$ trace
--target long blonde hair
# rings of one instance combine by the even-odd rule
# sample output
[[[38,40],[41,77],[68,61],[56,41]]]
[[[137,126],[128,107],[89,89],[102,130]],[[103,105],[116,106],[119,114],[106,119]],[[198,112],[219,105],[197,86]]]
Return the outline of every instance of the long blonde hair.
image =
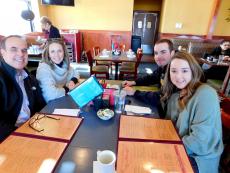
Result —
[[[203,74],[203,72],[200,66],[194,57],[190,54],[184,51],[178,51],[180,52],[176,52],[172,58],[167,68],[166,73],[164,80],[164,85],[162,86],[162,90],[163,96],[161,97],[161,101],[166,102],[170,97],[177,89],[175,85],[172,82],[170,78],[170,68],[171,62],[175,59],[179,59],[187,61],[190,67],[192,75],[192,79],[191,80],[188,84],[183,90],[184,91],[182,96],[180,97],[179,101],[179,105],[181,109],[184,109],[189,100],[195,92],[196,90],[201,84],[200,80]]]
[[[62,46],[64,53],[64,55],[63,62],[67,64],[67,68],[69,69],[70,64],[69,55],[65,44],[63,40],[61,39],[50,39],[46,44],[46,45],[42,54],[42,58],[41,62],[44,62],[51,66],[52,69],[54,66],[54,65],[49,55],[49,46],[54,43],[60,44]]]

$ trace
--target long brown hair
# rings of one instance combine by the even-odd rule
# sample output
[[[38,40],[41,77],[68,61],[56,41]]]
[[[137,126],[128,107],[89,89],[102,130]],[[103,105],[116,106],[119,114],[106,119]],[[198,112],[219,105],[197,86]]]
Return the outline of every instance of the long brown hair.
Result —
[[[70,64],[69,55],[65,44],[63,40],[59,39],[50,39],[52,40],[48,40],[48,42],[47,42],[42,55],[42,59],[41,62],[44,62],[51,66],[52,69],[54,66],[54,65],[49,55],[49,46],[54,43],[60,44],[62,46],[64,53],[64,55],[63,62],[67,64],[67,69],[69,69]]]
[[[187,61],[190,67],[192,75],[191,81],[188,84],[183,90],[184,91],[180,97],[179,101],[179,105],[181,109],[184,109],[189,100],[195,92],[196,90],[201,84],[200,80],[203,74],[203,72],[200,66],[194,57],[190,54],[184,51],[178,51],[180,52],[176,52],[172,58],[167,68],[166,74],[164,80],[164,85],[162,86],[162,90],[163,96],[161,97],[161,101],[167,102],[167,101],[173,93],[176,89],[177,90],[176,86],[174,85],[173,84],[170,77],[170,68],[171,62],[175,59],[179,59]]]

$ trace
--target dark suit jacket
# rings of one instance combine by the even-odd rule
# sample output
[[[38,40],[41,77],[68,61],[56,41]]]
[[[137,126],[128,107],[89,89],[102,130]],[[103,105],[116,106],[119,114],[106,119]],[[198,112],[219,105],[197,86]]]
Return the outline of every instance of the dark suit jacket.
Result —
[[[16,129],[15,124],[19,115],[21,108],[23,100],[23,94],[20,87],[17,82],[15,78],[16,70],[12,67],[7,64],[2,60],[0,60],[0,115],[0,141],[1,141],[5,138],[12,132]],[[26,90],[29,102],[29,108],[32,116],[35,112],[39,111],[45,106],[45,102],[42,95],[41,90],[35,77],[31,75],[28,76],[28,77],[24,79],[24,83],[25,89]]]

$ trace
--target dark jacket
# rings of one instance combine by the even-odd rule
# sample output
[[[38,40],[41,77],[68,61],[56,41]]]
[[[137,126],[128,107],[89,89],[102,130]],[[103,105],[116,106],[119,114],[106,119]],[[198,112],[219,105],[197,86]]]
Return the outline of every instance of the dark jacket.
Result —
[[[61,36],[58,29],[52,25],[51,25],[49,33],[49,38],[61,38]]]
[[[206,58],[209,56],[215,56],[217,59],[219,56],[220,55],[230,56],[230,49],[225,50],[227,51],[222,52],[222,50],[220,46],[218,47],[215,48],[215,50],[214,48],[212,52],[208,54],[207,52],[204,56]]]
[[[21,108],[23,100],[23,94],[20,87],[17,82],[15,78],[16,70],[12,67],[7,64],[2,60],[0,60],[0,106],[1,104],[0,111],[0,141],[1,141],[5,138],[12,132],[16,129],[15,124],[19,115]],[[39,111],[45,106],[45,102],[42,95],[41,90],[36,79],[36,78],[31,75],[27,74],[29,75],[28,77],[24,79],[24,83],[25,89],[26,90],[29,102],[29,108],[32,116],[35,112]]]
[[[135,91],[134,97],[139,100],[140,100],[145,103],[149,105],[152,105],[158,109],[158,113],[160,117],[160,118],[164,118],[165,116],[165,112],[163,110],[160,99],[161,97],[161,91],[152,92],[150,91],[151,92],[142,91],[136,90],[138,91]]]
[[[139,78],[135,81],[137,86],[141,86],[152,85],[157,84],[160,89],[161,85],[161,79],[163,79],[167,68],[167,65],[163,67],[159,67],[159,65],[157,68],[152,74],[144,76],[144,77]]]

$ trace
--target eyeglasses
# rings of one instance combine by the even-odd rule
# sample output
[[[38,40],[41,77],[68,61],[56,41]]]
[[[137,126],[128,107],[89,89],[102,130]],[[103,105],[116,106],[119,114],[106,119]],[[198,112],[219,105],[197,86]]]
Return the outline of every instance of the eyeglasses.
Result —
[[[29,127],[30,127],[34,130],[38,132],[45,131],[43,130],[45,129],[40,126],[40,122],[39,121],[44,118],[49,118],[55,120],[60,120],[60,118],[52,117],[45,114],[35,114],[29,121]]]
[[[21,51],[21,53],[26,54],[28,49],[26,48],[21,49],[16,47],[11,47],[8,49],[7,50],[12,53],[17,53]]]

